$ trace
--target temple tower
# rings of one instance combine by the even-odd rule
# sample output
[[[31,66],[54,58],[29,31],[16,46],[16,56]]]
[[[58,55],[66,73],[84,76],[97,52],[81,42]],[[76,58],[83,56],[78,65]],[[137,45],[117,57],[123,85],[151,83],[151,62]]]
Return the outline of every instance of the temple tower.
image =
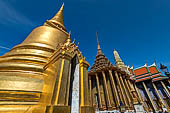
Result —
[[[103,110],[111,111],[113,112],[117,110],[122,112],[129,111],[133,111],[134,109],[133,103],[134,104],[138,102],[136,92],[132,83],[129,73],[127,73],[127,71],[118,66],[117,65],[120,64],[120,66],[124,66],[124,64],[121,60],[118,54],[119,53],[114,52],[116,56],[116,60],[117,62],[115,67],[105,56],[101,50],[97,35],[96,33],[97,41],[97,53],[95,61],[91,68],[89,72],[89,79],[90,97],[90,101],[92,106],[96,108],[96,111],[105,111]]]
[[[89,65],[87,61],[86,62],[77,46],[74,42],[71,42],[70,33],[67,33],[63,20],[63,14],[64,2],[63,4],[58,12],[52,19],[48,20],[41,26],[34,29],[24,41],[20,44],[14,47],[7,53],[0,57],[0,112],[3,113],[67,113],[90,113],[94,112],[92,107],[90,107],[89,99],[88,80],[88,72],[87,70]]]

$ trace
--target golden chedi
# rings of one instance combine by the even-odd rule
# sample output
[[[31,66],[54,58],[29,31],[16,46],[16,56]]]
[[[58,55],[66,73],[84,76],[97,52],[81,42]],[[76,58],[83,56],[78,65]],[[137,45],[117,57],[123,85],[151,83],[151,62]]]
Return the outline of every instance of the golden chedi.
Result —
[[[87,70],[88,66],[88,62],[86,62],[78,48],[73,41],[71,43],[70,34],[71,33],[67,33],[63,21],[63,11],[64,3],[58,12],[51,20],[47,20],[43,25],[34,29],[24,41],[20,44],[14,47],[7,53],[0,57],[0,113],[80,113],[90,113],[94,112],[92,107],[89,106],[88,78],[88,74]]]

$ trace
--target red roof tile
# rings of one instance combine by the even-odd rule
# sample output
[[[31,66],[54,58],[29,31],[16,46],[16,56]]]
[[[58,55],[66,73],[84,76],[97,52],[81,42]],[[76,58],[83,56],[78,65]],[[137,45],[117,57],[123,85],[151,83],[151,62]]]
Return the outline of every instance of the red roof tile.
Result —
[[[141,75],[149,72],[147,71],[146,67],[143,67],[135,70],[134,69],[135,76]]]
[[[136,79],[137,79],[149,76],[149,74],[144,74],[146,75],[137,76]]]
[[[136,80],[136,82],[138,82],[151,79],[150,77],[146,77],[141,79]]]
[[[153,74],[154,74],[159,72],[156,68],[155,66],[151,66],[150,68],[149,66],[149,71]]]

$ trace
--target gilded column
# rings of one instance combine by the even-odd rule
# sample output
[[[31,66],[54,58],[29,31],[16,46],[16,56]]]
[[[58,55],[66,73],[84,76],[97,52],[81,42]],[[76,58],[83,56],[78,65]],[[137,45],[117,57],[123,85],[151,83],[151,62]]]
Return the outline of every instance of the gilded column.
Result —
[[[114,97],[116,101],[116,107],[119,107],[120,106],[120,102],[117,90],[113,77],[112,72],[113,71],[109,70],[109,76],[110,78],[113,91]]]
[[[81,85],[80,89],[81,87],[81,105],[84,106],[89,106],[89,96],[88,81],[88,66],[89,66],[88,62],[87,62],[83,59],[81,59],[80,62],[80,70],[81,74],[80,81],[81,82],[80,87]]]
[[[146,86],[144,82],[142,82],[144,88],[149,98],[150,102],[151,102],[155,112],[157,111],[155,110],[157,110],[155,106],[152,98],[149,91]]]
[[[159,98],[164,106],[168,109],[167,110],[169,109],[168,105],[166,104],[161,96],[161,95],[156,86],[155,83],[152,83],[153,86],[156,92],[159,97]],[[169,112],[170,112],[170,111],[169,110]]]
[[[60,69],[63,69],[60,74],[62,75],[59,76],[59,80],[58,87],[59,88],[56,96],[58,100],[58,102],[56,99],[57,104],[60,105],[65,105],[66,101],[65,103],[67,96],[66,94],[67,90],[67,83],[68,81],[67,80],[71,78],[67,78],[70,76],[68,76],[70,67],[69,68],[70,64],[70,59],[66,59],[65,57],[64,66],[64,67]]]
[[[96,72],[96,76],[97,88],[99,99],[99,109],[102,109],[103,108],[101,99],[100,88],[100,87],[98,75]]]
[[[106,76],[103,70],[102,73],[104,85],[104,88],[106,93],[104,94],[106,94],[106,98],[107,104],[109,106],[107,106],[110,110],[111,106],[110,99],[107,85],[106,80]]]
[[[127,105],[128,107],[128,104],[124,95],[122,86],[121,85],[118,75],[119,74],[115,71],[114,71],[118,84],[121,92],[121,96],[122,96],[126,107]]]
[[[66,100],[65,102],[67,102],[64,104],[68,106],[69,96],[70,84],[71,71],[71,64],[70,62],[70,67],[68,77],[68,81],[67,79],[68,83],[67,81],[67,87]]]
[[[63,57],[61,65],[60,73],[57,78],[58,78],[57,82],[56,82],[53,94],[52,103],[55,105],[60,105],[64,106],[66,98],[67,98],[65,94],[66,94],[67,88],[66,90],[67,86],[66,85],[68,78],[69,80],[68,75],[69,70],[67,69],[71,68],[69,67],[70,61],[66,59]],[[65,70],[66,68],[67,70]],[[66,82],[63,82],[64,81]]]
[[[170,92],[169,91],[165,85],[164,82],[160,81],[162,85],[170,97]]]

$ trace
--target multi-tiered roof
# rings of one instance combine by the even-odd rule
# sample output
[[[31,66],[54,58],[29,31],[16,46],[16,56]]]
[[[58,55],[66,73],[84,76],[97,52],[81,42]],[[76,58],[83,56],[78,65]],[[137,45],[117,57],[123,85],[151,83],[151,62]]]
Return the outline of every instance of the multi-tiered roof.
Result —
[[[97,33],[96,32],[97,42],[97,53],[95,61],[90,70],[90,72],[96,72],[105,68],[113,67],[113,65],[105,56],[102,52],[100,46],[98,39]]]
[[[158,68],[155,62],[153,64],[149,66],[146,64],[144,66],[134,69],[133,66],[130,68],[130,73],[134,75],[136,79],[136,82],[139,82],[147,80],[152,80],[152,82],[159,81],[159,80],[168,79],[168,77],[163,76],[163,75]]]

